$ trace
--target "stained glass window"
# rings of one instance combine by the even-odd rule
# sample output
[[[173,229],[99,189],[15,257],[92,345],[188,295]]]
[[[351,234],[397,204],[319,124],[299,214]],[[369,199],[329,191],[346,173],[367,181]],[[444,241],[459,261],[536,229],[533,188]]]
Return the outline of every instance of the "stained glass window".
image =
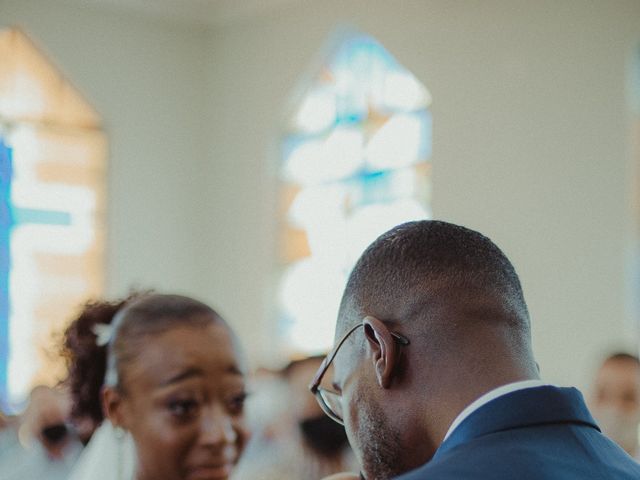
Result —
[[[23,399],[33,385],[54,383],[63,371],[57,353],[56,336],[86,297],[101,295],[103,287],[104,222],[104,185],[107,144],[99,116],[86,100],[20,30],[13,29],[0,32],[0,303],[0,399],[6,408]]]
[[[340,299],[348,274],[365,247],[381,233],[402,222],[430,217],[431,128],[430,95],[428,90],[377,41],[367,35],[349,35],[334,48],[294,109],[282,140],[280,229],[281,269],[279,296],[280,334],[284,347],[299,353],[310,353],[327,349],[331,344]]]

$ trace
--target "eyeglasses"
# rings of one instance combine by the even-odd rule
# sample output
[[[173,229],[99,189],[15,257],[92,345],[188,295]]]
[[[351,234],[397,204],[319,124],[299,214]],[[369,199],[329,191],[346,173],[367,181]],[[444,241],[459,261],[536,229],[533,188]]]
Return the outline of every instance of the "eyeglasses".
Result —
[[[313,380],[309,386],[310,391],[314,394],[322,410],[333,420],[342,425],[344,425],[342,410],[341,393],[320,386],[322,380],[336,356],[339,349],[344,343],[351,333],[364,326],[364,322],[353,326],[342,338],[325,358],[319,368]],[[394,332],[390,332],[395,341],[402,346],[407,346],[410,342],[406,337]]]

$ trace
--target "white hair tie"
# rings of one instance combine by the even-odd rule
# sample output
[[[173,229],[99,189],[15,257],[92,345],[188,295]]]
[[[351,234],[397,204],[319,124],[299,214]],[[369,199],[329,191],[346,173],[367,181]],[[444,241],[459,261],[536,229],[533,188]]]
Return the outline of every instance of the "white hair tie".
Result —
[[[98,323],[92,327],[92,331],[96,336],[96,345],[101,346],[106,346],[110,341],[113,334],[113,324]]]

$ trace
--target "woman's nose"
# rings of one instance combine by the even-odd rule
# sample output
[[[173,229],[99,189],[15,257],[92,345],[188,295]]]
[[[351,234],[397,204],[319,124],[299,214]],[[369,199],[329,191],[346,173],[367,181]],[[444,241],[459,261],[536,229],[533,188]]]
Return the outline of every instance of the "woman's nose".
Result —
[[[221,407],[212,407],[205,412],[201,419],[201,443],[212,446],[216,446],[235,443],[237,439],[237,434],[233,424],[232,417],[225,412]]]

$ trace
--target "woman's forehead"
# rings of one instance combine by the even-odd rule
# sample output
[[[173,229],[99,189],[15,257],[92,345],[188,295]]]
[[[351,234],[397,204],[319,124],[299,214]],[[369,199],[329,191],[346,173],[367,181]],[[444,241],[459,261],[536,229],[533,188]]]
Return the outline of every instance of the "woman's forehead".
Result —
[[[232,333],[228,327],[220,322],[205,326],[179,326],[161,333],[147,336],[137,345],[138,350],[128,365],[122,365],[128,377],[137,377],[136,380],[148,381],[153,384],[163,383],[186,369],[197,369],[206,374],[236,373],[238,375],[245,375],[245,364]]]

